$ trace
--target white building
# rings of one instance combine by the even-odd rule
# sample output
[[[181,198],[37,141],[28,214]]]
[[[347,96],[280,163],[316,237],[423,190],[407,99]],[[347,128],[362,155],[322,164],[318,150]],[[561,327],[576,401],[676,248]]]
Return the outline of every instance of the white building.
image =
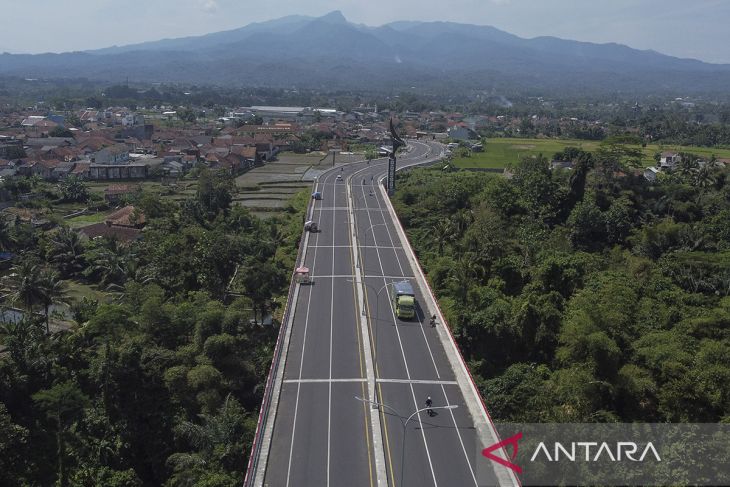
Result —
[[[673,169],[676,165],[681,163],[682,157],[678,153],[672,152],[662,152],[660,158],[660,165],[659,163],[661,169]]]

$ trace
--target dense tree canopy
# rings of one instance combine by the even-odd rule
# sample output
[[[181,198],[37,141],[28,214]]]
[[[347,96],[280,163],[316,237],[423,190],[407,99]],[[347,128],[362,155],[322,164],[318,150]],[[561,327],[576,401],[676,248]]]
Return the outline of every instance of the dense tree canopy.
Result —
[[[511,170],[511,179],[492,174],[419,169],[400,174],[397,209],[494,418],[504,421],[592,422],[596,421],[713,422],[730,419],[730,258],[727,253],[730,246],[730,201],[725,170],[705,164],[702,179],[694,166],[665,174],[661,184],[650,184],[632,170],[635,154],[625,148],[625,141],[618,138],[609,140],[594,154],[569,148],[554,158],[574,161],[574,170],[551,170],[545,158],[527,158]]]
[[[43,485],[76,486],[240,486],[246,464],[277,329],[253,324],[252,320],[276,309],[275,298],[286,294],[287,277],[296,255],[306,197],[297,198],[286,215],[261,221],[239,206],[230,207],[229,180],[205,173],[197,197],[177,204],[148,193],[137,196],[148,223],[141,240],[125,245],[112,240],[82,240],[73,229],[30,230],[35,236],[30,246],[23,243],[24,224],[4,224],[4,248],[18,254],[18,260],[4,283],[15,306],[28,311],[23,321],[0,324],[0,442],[0,484],[10,486]],[[48,328],[49,306],[68,301],[72,320],[60,331]],[[69,298],[65,283],[92,285],[105,293],[106,299]],[[233,280],[237,266],[243,278]]]

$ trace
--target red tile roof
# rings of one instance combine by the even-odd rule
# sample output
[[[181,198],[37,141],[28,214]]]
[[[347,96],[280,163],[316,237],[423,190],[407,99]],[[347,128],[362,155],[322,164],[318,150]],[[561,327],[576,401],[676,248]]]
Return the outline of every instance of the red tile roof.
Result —
[[[119,226],[108,225],[105,223],[97,223],[82,228],[78,231],[91,239],[101,237],[115,238],[122,242],[128,242],[137,239],[141,232],[141,230],[136,228]]]
[[[90,163],[86,162],[77,162],[74,166],[73,170],[70,172],[73,174],[81,174],[85,172],[89,171],[90,165]]]
[[[135,207],[131,205],[128,205],[113,213],[107,217],[105,221],[106,223],[114,226],[135,227],[141,227],[146,223],[144,215],[140,211],[136,212],[136,221],[133,221],[132,217],[135,212]]]

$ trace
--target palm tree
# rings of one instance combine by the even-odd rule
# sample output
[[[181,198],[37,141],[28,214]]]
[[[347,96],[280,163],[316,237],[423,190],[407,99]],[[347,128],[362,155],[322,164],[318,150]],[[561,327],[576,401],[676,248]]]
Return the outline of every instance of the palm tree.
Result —
[[[272,225],[269,230],[270,239],[272,243],[278,247],[284,245],[286,242],[287,236],[285,232],[283,231],[281,226],[277,225]]]
[[[124,281],[127,270],[126,261],[126,257],[108,248],[103,247],[89,253],[89,264],[83,272],[86,277],[95,276],[99,278],[99,284],[103,287],[109,288],[111,286],[119,285]]]
[[[141,284],[146,284],[151,281],[154,281],[158,276],[157,268],[153,265],[144,266],[140,262],[133,254],[130,254],[125,261],[125,273],[126,279],[130,279]]]
[[[453,235],[453,228],[451,222],[448,220],[442,219],[444,220],[439,220],[433,225],[432,229],[435,238],[438,244],[439,256],[443,256],[444,244],[451,240]]]
[[[32,315],[34,305],[40,302],[42,297],[41,290],[41,271],[38,265],[29,260],[25,260],[12,268],[11,273],[6,278],[12,301],[17,302],[21,302],[24,308]]]
[[[68,228],[64,227],[57,232],[51,241],[52,245],[51,252],[51,261],[57,264],[60,272],[63,277],[69,277],[74,275],[84,269],[84,259],[83,255],[84,251],[83,244],[78,233]]]
[[[45,312],[46,328],[46,334],[50,334],[49,319],[49,307],[54,304],[65,302],[66,294],[65,283],[59,279],[57,273],[50,271],[42,271],[39,278],[40,302],[43,304]]]
[[[679,174],[685,178],[689,177],[696,173],[699,167],[696,160],[686,157],[681,160],[678,170]]]
[[[472,255],[470,255],[460,257],[452,269],[450,279],[454,284],[457,297],[462,304],[466,303],[468,293],[479,272],[479,267]]]
[[[705,165],[698,170],[695,176],[694,185],[704,190],[714,185],[716,181],[714,176],[709,165]]]
[[[40,371],[50,371],[50,361],[47,351],[47,341],[41,324],[35,319],[24,317],[19,320],[0,323],[0,337],[2,341],[19,372],[24,375],[36,374]]]
[[[465,209],[461,209],[451,216],[451,225],[453,233],[453,238],[460,239],[464,234],[473,221],[473,215],[470,210]]]
[[[208,465],[218,464],[228,468],[232,467],[242,447],[241,438],[244,430],[245,412],[239,403],[229,394],[221,408],[215,413],[205,413],[198,415],[201,420],[200,424],[184,421],[176,428],[177,433],[188,441],[193,451],[182,453],[175,453],[169,456],[166,463],[174,472],[172,478],[174,485],[192,485],[195,481],[193,472]]]

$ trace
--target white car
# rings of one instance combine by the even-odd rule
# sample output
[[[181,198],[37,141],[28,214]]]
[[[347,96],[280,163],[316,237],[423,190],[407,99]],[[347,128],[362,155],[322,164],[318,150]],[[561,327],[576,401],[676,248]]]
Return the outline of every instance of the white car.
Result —
[[[338,174],[336,179],[338,180],[336,181],[341,181],[343,180],[342,175],[340,175]]]

